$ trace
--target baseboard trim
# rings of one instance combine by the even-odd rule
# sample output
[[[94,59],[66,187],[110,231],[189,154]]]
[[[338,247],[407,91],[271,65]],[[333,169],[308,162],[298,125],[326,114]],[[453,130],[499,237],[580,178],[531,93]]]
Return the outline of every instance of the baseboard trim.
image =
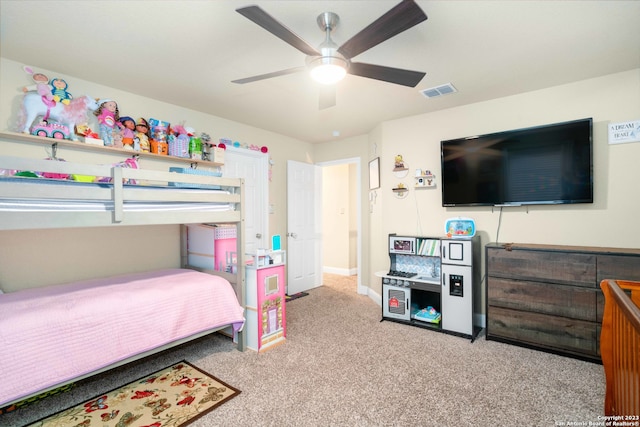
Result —
[[[371,288],[363,286],[364,290],[363,292],[358,292],[366,295],[379,306],[382,307],[382,296],[376,292]]]
[[[323,269],[323,273],[335,274],[337,275],[348,276],[357,275],[357,268],[343,268],[324,266]]]

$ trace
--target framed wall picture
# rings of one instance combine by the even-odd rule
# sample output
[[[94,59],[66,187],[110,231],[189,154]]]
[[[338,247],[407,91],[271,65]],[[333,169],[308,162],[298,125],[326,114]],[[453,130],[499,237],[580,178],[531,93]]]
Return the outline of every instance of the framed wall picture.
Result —
[[[380,158],[378,157],[369,162],[369,189],[371,190],[376,189],[380,187]]]

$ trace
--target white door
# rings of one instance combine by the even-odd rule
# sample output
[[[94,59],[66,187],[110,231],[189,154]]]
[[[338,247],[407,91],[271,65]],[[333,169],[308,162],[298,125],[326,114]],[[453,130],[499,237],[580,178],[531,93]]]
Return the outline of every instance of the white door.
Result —
[[[287,259],[288,278],[287,283],[287,293],[290,295],[320,286],[322,282],[322,244],[321,203],[322,185],[321,168],[311,164],[293,161],[288,161],[287,166]]]
[[[225,155],[224,177],[237,178],[244,178],[245,184],[245,197],[244,201],[245,213],[245,253],[255,253],[257,248],[268,248],[268,172],[268,155],[258,151],[241,148],[227,147]]]

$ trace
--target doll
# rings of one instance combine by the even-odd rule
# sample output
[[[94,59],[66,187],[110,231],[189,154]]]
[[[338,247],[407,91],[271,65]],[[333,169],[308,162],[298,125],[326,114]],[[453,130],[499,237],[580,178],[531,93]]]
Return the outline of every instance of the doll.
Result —
[[[22,92],[35,91],[42,97],[43,101],[48,105],[52,105],[54,97],[52,93],[52,88],[49,83],[49,79],[44,73],[39,73],[27,72],[31,75],[34,85],[24,87]]]
[[[128,116],[124,116],[119,119],[122,129],[122,138],[123,148],[129,150],[134,150],[134,140],[135,134],[136,124],[133,118]]]
[[[68,105],[73,97],[69,92],[67,92],[68,85],[65,80],[58,78],[53,78],[51,82],[53,98],[56,102],[61,102],[66,105]]]
[[[137,151],[150,152],[149,130],[149,126],[147,121],[143,118],[139,118],[136,124],[136,131],[135,136],[138,143],[137,147],[135,145],[133,150]],[[134,150],[138,147],[138,150]]]
[[[99,125],[98,132],[105,146],[114,146],[113,134],[117,125],[119,125],[119,110],[116,102],[110,99],[104,99],[99,101],[99,107],[94,113],[97,117]]]

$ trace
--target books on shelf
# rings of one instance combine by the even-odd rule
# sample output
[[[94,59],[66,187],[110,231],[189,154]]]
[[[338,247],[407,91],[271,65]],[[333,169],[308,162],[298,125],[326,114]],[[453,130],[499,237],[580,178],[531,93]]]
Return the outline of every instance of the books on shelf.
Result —
[[[435,239],[418,239],[418,243],[417,254],[425,256],[432,256],[436,257],[440,256],[440,244],[439,240]]]

